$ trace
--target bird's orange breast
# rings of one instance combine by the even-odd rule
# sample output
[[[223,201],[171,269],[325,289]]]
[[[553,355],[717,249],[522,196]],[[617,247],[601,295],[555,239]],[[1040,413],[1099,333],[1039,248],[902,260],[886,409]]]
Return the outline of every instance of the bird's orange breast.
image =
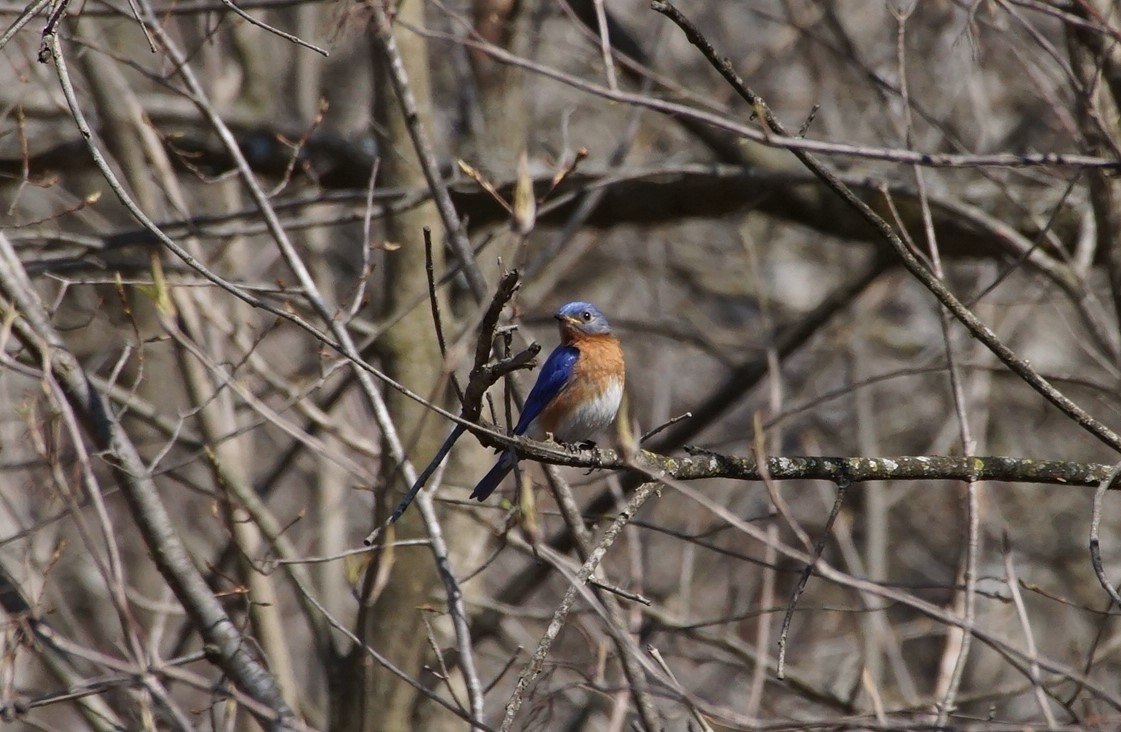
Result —
[[[536,421],[536,425],[541,431],[550,433],[562,441],[571,442],[587,439],[607,426],[613,421],[622,397],[625,375],[623,351],[617,339],[609,335],[578,335],[567,344],[575,347],[581,352],[567,384],[542,412]]]

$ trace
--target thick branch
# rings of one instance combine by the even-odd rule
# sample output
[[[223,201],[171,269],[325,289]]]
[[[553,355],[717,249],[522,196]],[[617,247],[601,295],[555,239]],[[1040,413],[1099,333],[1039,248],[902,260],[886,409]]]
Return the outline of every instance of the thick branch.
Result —
[[[1108,475],[1113,465],[999,456],[970,456],[966,457],[929,455],[880,457],[776,456],[767,458],[765,471],[771,480],[823,480],[834,482],[845,479],[855,483],[871,481],[916,480],[990,481],[1095,487]],[[751,481],[764,481],[764,475],[754,457],[743,457],[700,451],[685,457],[672,457],[642,449],[629,464],[620,453],[609,449],[575,452],[558,449],[554,444],[514,438],[511,444],[520,457],[550,464],[575,467],[612,469],[644,476],[684,481],[717,478]]]

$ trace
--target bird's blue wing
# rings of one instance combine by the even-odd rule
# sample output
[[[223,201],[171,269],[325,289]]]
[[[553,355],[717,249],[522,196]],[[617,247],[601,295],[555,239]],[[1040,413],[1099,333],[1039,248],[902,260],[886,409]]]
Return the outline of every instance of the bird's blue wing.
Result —
[[[560,345],[549,356],[542,367],[535,384],[526,400],[522,413],[514,431],[514,435],[523,435],[531,423],[560,392],[568,382],[580,354],[576,347]]]

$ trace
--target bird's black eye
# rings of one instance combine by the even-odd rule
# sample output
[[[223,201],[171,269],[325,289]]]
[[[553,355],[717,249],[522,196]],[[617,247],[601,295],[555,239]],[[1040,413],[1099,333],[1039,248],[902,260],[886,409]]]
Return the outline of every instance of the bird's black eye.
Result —
[[[582,314],[582,317],[584,321],[589,321],[592,319],[592,315],[590,311],[585,310]]]

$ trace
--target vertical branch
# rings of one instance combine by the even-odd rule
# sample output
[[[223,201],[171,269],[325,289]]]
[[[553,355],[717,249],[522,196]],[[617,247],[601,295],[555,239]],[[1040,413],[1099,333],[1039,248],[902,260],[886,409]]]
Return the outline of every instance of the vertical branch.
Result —
[[[1030,662],[1029,671],[1035,697],[1047,723],[1047,729],[1054,730],[1057,726],[1057,721],[1047,698],[1047,693],[1043,686],[1034,634],[1020,588],[1008,536],[1006,532],[1003,537],[1003,551],[1006,582],[1024,635]]]
[[[889,568],[889,511],[890,503],[888,486],[878,482],[870,482],[862,487],[862,521],[864,528],[863,554],[864,564],[863,570],[871,581],[883,581],[887,579]],[[862,596],[867,612],[861,617],[864,673],[870,689],[879,688],[882,683],[886,634],[882,629],[888,626],[887,614],[881,606],[866,596]],[[854,414],[856,421],[856,443],[859,453],[869,455],[881,454],[877,414],[872,390],[854,389]],[[861,329],[854,337],[850,347],[854,377],[858,379],[872,374],[874,368],[868,331]],[[857,320],[862,322],[858,309]]]
[[[757,620],[755,643],[756,658],[754,664],[746,704],[747,715],[754,717],[758,715],[768,671],[768,656],[767,649],[770,645],[771,621],[769,614],[761,612]],[[758,606],[762,611],[775,605],[776,596],[775,588],[776,580],[775,563],[776,557],[775,546],[778,542],[778,525],[771,521],[767,528],[767,542],[764,547],[764,565],[762,583],[758,599]]]
[[[618,87],[607,20],[604,5],[604,0],[593,0],[598,28],[601,55],[604,65],[608,88],[615,92]]]

